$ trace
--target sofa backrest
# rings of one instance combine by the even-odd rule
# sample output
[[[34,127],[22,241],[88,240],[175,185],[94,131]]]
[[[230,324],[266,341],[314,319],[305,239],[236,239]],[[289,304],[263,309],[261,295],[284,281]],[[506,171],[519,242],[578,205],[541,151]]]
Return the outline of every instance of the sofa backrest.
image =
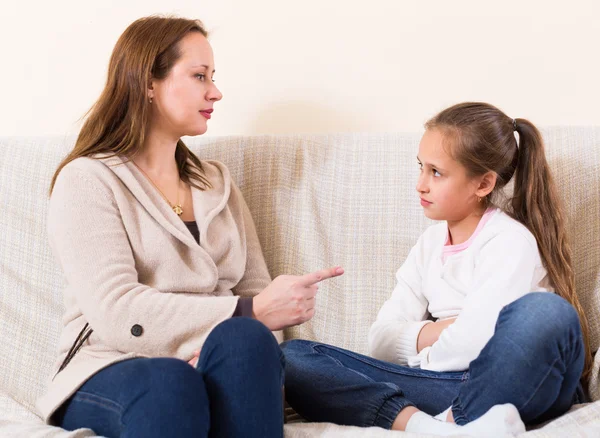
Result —
[[[420,134],[363,134],[230,137],[202,137],[188,140],[187,144],[202,158],[218,159],[226,164],[243,192],[254,217],[272,277],[285,273],[299,274],[338,264],[346,269],[344,276],[321,283],[317,301],[317,312],[310,322],[287,331],[286,336],[313,339],[366,353],[367,332],[381,305],[389,296],[395,284],[394,274],[423,230],[431,223],[423,215],[414,189],[418,172],[416,156]],[[49,181],[58,163],[73,145],[74,138],[0,138],[0,391],[30,409],[43,389],[55,357],[63,308],[62,293],[64,283],[48,245],[46,226]],[[578,293],[589,316],[593,348],[597,351],[600,338],[600,128],[561,127],[544,130],[550,164],[567,209],[572,236]]]

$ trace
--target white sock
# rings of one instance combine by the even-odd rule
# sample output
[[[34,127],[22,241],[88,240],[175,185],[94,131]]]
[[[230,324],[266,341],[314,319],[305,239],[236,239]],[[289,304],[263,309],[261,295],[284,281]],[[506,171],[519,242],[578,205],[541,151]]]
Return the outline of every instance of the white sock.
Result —
[[[462,426],[447,422],[442,422],[423,412],[418,412],[412,415],[406,426],[406,432],[419,433],[426,433],[444,436],[461,435],[460,434],[478,437],[504,437],[507,435],[514,435],[525,432],[525,427],[516,408],[511,404],[495,405],[481,417],[474,421]]]
[[[448,413],[451,409],[451,405],[450,407],[433,417],[434,418],[440,421],[446,422],[447,417]]]

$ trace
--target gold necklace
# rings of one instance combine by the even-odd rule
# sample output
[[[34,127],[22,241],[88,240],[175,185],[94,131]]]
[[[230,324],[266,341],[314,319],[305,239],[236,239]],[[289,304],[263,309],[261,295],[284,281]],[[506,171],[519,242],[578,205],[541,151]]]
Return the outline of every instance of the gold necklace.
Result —
[[[174,206],[169,200],[154,182],[147,173],[132,160],[132,162],[142,173],[150,182],[156,189],[177,215],[180,216],[183,214],[183,210],[182,206],[179,201],[179,183],[178,181],[177,196],[177,200]]]

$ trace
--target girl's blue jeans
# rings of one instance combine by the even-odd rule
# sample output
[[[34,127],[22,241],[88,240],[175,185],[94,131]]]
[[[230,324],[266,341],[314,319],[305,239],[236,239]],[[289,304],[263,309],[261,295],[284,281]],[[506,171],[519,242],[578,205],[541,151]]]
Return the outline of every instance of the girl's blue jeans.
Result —
[[[494,405],[508,403],[515,404],[525,424],[538,423],[556,417],[568,410],[574,403],[583,402],[584,395],[580,382],[584,364],[584,347],[578,314],[567,301],[552,293],[530,293],[503,308],[497,322],[494,335],[468,369],[462,372],[436,372],[392,364],[336,347],[315,342],[294,339],[281,345],[286,358],[285,388],[287,401],[306,420],[358,426],[377,426],[389,429],[401,410],[408,406],[414,406],[429,414],[436,415],[451,406],[456,424],[463,425],[480,417]]]

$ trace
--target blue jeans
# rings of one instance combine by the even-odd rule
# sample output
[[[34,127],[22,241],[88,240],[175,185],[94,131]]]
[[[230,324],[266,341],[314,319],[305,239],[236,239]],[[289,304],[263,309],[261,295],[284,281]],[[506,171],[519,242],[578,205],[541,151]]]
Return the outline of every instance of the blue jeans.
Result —
[[[90,428],[97,434],[109,437],[278,437],[283,437],[283,396],[282,392],[284,365],[283,355],[273,335],[262,323],[250,318],[236,317],[222,322],[211,332],[202,348],[196,370],[184,361],[172,358],[136,358],[113,364],[94,375],[58,410],[53,419],[56,424],[68,430]]]
[[[471,362],[468,370],[463,372],[436,372],[392,364],[336,347],[315,342],[294,340],[281,344],[286,360],[285,388],[287,401],[306,420],[367,427],[374,426],[390,429],[399,412],[408,405],[433,415],[439,413],[451,406],[456,424],[463,425],[480,417],[494,405],[508,403],[515,404],[524,423],[538,423],[557,416],[568,410],[574,402],[582,401],[583,393],[579,381],[584,367],[584,347],[578,315],[567,301],[552,293],[531,293],[506,306],[500,313],[493,336],[475,360]]]

